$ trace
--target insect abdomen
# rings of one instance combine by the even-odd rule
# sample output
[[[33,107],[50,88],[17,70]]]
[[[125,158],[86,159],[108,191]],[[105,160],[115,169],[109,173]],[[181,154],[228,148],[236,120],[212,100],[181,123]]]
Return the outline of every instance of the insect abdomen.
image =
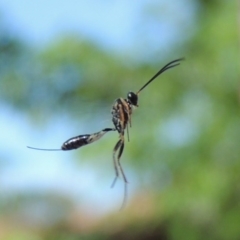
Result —
[[[63,150],[69,150],[76,149],[80,147],[84,146],[88,144],[88,140],[90,135],[88,134],[84,135],[81,135],[71,138],[64,142],[61,148]]]

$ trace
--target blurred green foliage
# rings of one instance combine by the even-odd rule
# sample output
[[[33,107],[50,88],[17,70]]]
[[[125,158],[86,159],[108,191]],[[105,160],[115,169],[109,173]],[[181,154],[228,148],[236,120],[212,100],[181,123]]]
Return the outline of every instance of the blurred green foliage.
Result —
[[[19,230],[22,234],[16,235],[7,231],[8,227],[1,223],[9,215],[5,212],[0,220],[0,227],[4,239],[63,239],[67,240],[84,239],[230,239],[240,239],[240,160],[240,151],[239,102],[240,98],[239,77],[239,27],[237,19],[237,3],[233,1],[199,1],[195,1],[199,8],[193,36],[180,46],[179,52],[184,52],[186,59],[180,66],[162,76],[141,93],[139,102],[140,108],[134,113],[131,134],[131,141],[122,159],[126,159],[139,177],[140,188],[125,210],[96,221],[85,216],[69,216],[64,212],[66,218],[61,216],[61,221],[49,227],[44,226],[29,230],[25,228]],[[159,68],[171,60],[182,56],[166,56],[161,62],[152,64],[129,62],[121,57],[101,49],[93,43],[74,37],[68,37],[57,42],[38,53],[29,49],[17,40],[8,38],[1,31],[0,40],[0,74],[1,80],[0,85],[1,101],[14,106],[34,118],[40,114],[59,115],[63,112],[82,118],[81,113],[90,108],[97,123],[100,112],[110,108],[114,99],[120,96],[125,97],[128,90],[137,91]],[[10,208],[12,203],[7,202],[0,206],[0,210]],[[20,201],[23,209],[28,200]],[[67,208],[68,202],[60,203]],[[101,150],[95,145],[96,152]]]

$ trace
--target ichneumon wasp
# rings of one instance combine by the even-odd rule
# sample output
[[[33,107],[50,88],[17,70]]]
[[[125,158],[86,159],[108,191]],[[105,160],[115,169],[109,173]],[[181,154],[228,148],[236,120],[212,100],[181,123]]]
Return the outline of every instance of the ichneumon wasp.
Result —
[[[116,181],[119,176],[119,172],[122,176],[124,181],[124,197],[122,207],[125,204],[127,195],[127,185],[128,181],[121,165],[120,161],[124,148],[124,134],[126,129],[127,135],[129,141],[129,127],[131,127],[131,118],[134,108],[138,107],[138,97],[139,93],[161,74],[167,70],[174,67],[179,65],[183,58],[179,58],[168,63],[162,68],[144,85],[135,93],[133,92],[129,92],[126,99],[120,98],[116,99],[113,106],[111,111],[114,128],[106,128],[98,132],[91,134],[85,134],[73,137],[64,142],[61,148],[57,149],[50,149],[38,148],[27,146],[28,148],[36,150],[53,151],[69,150],[76,149],[94,142],[98,140],[105,135],[108,131],[118,131],[119,135],[119,139],[114,147],[113,152],[113,160],[115,172],[115,177],[111,187],[114,187]]]

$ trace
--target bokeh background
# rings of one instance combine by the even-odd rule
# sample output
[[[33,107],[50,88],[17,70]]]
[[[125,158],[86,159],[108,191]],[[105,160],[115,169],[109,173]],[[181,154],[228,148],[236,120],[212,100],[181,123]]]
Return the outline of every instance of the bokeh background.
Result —
[[[169,1],[165,0],[115,1],[80,1],[72,0],[55,1],[1,0],[0,5],[0,214],[0,239],[8,240],[145,239],[240,239],[240,113],[239,56],[240,8],[239,1],[213,0],[187,0]],[[126,207],[119,212],[123,197],[123,181],[119,179],[114,189],[110,188],[114,175],[112,159],[112,150],[118,138],[117,132],[108,133],[100,141],[75,151],[44,152],[27,149],[27,145],[45,148],[58,148],[68,138],[81,134],[96,132],[106,127],[112,127],[110,110],[115,99],[121,96],[125,97],[129,90],[136,91],[165,64],[181,56],[187,59],[179,66],[165,73],[140,93],[139,107],[133,114],[130,132],[130,142],[127,142],[121,162],[128,178],[128,199]]]

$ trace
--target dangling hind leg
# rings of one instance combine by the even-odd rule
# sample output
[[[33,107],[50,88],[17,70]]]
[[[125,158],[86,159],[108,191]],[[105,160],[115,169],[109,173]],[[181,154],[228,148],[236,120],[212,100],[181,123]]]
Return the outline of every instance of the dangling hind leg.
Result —
[[[124,149],[124,143],[121,139],[121,143],[119,151],[117,160],[118,166],[123,177],[125,183],[128,183],[127,179],[125,175],[122,167],[120,161],[120,159]]]
[[[121,208],[122,209],[125,205],[127,198],[127,184],[128,182],[125,174],[122,167],[120,162],[120,158],[124,149],[124,143],[122,140],[121,144],[122,143],[120,147],[118,155],[118,160],[117,158],[118,162],[117,161],[118,165],[118,166],[123,177],[124,183],[124,195],[123,202]]]
[[[127,179],[120,162],[120,159],[124,149],[124,140],[122,137],[117,143],[114,148],[113,155],[114,166],[116,175],[114,180],[111,186],[111,187],[115,187],[114,186],[119,175],[119,169],[121,173],[124,181],[124,197],[121,209],[125,204],[127,196],[127,183],[128,183]],[[118,153],[117,160],[115,156],[117,151],[118,151]]]
[[[115,173],[115,177],[111,186],[111,188],[113,188],[115,184],[117,179],[118,179],[119,175],[119,171],[118,166],[116,160],[116,156],[115,158],[116,153],[121,145],[122,144],[122,140],[120,139],[115,146],[113,150],[113,160]]]

